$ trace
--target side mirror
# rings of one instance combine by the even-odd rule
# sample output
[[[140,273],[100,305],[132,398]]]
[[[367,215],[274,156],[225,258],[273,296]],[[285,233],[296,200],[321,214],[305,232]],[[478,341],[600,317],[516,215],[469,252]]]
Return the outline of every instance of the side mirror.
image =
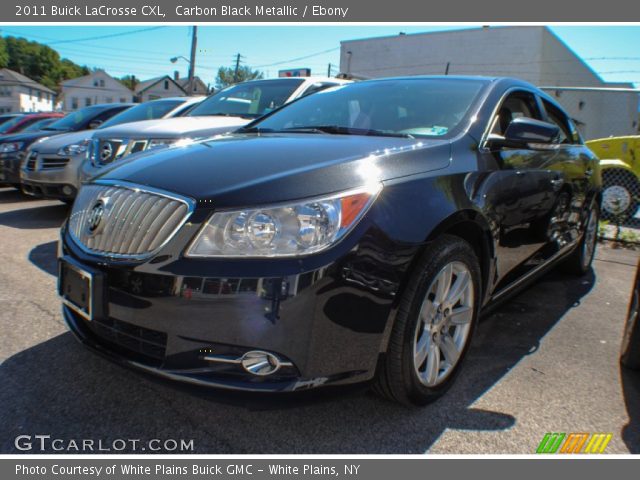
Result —
[[[526,117],[521,117],[515,119],[510,122],[503,136],[493,134],[489,136],[488,140],[492,146],[500,147],[525,148],[531,143],[548,144],[553,142],[560,132],[559,127],[553,124],[535,119]]]
[[[93,120],[89,125],[89,129],[95,129],[97,128],[104,123],[102,120]]]

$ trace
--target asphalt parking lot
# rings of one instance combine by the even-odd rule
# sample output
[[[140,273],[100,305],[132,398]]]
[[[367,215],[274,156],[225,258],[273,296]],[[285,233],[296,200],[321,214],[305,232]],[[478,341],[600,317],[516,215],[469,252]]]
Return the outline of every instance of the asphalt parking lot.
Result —
[[[67,213],[67,207],[58,202],[27,199],[12,189],[0,189],[0,429],[0,453],[15,453],[14,438],[19,435],[48,435],[62,439],[193,439],[196,453],[220,454],[299,453],[533,453],[546,432],[611,432],[613,436],[606,453],[640,453],[640,373],[621,372],[617,357],[638,252],[600,247],[592,274],[580,279],[554,271],[487,317],[478,330],[463,374],[447,396],[424,409],[409,409],[385,401],[362,389],[344,389],[301,395],[269,397],[186,389],[126,370],[84,350],[65,329],[55,291],[55,258],[58,227]]]

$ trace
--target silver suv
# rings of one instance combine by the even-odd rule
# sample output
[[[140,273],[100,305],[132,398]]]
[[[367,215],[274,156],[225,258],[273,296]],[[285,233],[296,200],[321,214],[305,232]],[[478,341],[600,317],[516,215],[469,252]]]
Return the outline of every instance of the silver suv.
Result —
[[[96,130],[88,130],[53,136],[34,143],[25,154],[20,170],[20,179],[23,192],[28,195],[56,199],[69,202],[74,199],[80,185],[79,170],[82,163],[86,158],[91,137],[96,131],[109,128],[121,124],[160,118],[167,118],[183,114],[198,103],[202,101],[204,97],[172,97],[150,101],[131,107],[107,120]]]

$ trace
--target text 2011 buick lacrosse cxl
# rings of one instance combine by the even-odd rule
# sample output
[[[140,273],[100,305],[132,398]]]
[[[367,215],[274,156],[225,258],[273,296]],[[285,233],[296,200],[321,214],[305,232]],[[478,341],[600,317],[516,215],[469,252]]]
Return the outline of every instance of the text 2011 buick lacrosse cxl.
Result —
[[[85,344],[115,360],[171,379],[224,388],[254,391],[289,391],[372,380],[378,392],[403,403],[424,404],[445,392],[460,369],[481,310],[559,261],[578,275],[589,270],[595,247],[600,197],[600,179],[596,158],[584,145],[572,121],[552,99],[526,82],[502,78],[462,77],[415,77],[368,81],[333,88],[293,102],[233,134],[190,145],[148,153],[115,167],[82,188],[62,232],[59,287],[68,326]]]

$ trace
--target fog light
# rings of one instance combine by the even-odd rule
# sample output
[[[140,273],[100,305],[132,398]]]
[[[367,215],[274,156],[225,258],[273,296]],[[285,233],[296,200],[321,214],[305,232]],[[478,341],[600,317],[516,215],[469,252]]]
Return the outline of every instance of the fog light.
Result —
[[[281,363],[277,357],[270,353],[262,351],[249,351],[242,356],[241,361],[242,367],[249,373],[259,376],[265,376],[273,374],[281,367]]]
[[[62,193],[67,196],[70,196],[73,192],[73,190],[71,186],[65,185],[62,189]]]

